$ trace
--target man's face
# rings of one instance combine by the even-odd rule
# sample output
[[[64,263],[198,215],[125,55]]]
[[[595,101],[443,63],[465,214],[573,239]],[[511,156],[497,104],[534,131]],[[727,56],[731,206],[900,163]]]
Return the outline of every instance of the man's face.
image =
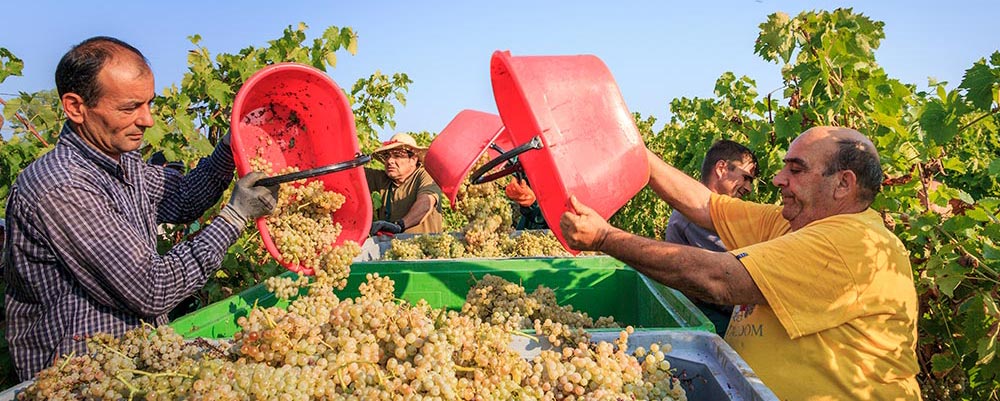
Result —
[[[717,185],[718,193],[741,199],[752,191],[755,177],[754,170],[754,163],[749,158],[743,161],[732,161],[728,162],[724,172]]]
[[[837,182],[837,175],[824,176],[823,173],[833,154],[835,147],[832,138],[819,133],[807,131],[792,142],[784,159],[784,166],[773,179],[773,184],[780,188],[783,203],[782,216],[789,221],[792,230],[797,230],[812,222],[829,216],[836,207],[834,192]]]
[[[386,167],[386,173],[389,178],[398,183],[409,177],[417,168],[418,157],[411,151],[398,148],[388,151],[382,156]]]
[[[97,79],[101,89],[99,98],[93,107],[82,106],[80,128],[83,139],[103,153],[116,159],[123,153],[134,151],[141,146],[144,130],[154,124],[149,106],[155,94],[153,75],[148,69],[133,62],[123,60],[119,57],[108,61],[99,73]]]

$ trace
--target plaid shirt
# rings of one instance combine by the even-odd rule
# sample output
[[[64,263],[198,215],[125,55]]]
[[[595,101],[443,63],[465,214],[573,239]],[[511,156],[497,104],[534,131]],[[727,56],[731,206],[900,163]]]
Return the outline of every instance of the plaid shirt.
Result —
[[[118,162],[90,147],[67,124],[63,127],[56,147],[23,170],[11,190],[7,208],[7,243],[3,251],[3,275],[7,285],[6,304],[7,338],[19,379],[28,380],[62,354],[85,351],[84,337],[98,331],[119,335],[144,321],[159,324],[167,323],[166,314],[182,300],[197,291],[220,266],[225,253],[244,229],[217,218],[194,238],[176,245],[164,255],[157,254],[156,233],[158,223],[188,223],[198,218],[217,201],[233,179],[234,164],[230,148],[221,146],[187,175],[144,163],[137,152],[124,153]]]

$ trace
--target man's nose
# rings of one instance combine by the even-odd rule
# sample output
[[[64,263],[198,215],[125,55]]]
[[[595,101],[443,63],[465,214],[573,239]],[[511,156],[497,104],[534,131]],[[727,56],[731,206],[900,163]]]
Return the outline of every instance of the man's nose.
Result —
[[[784,186],[785,180],[784,180],[781,171],[772,178],[772,184],[778,187],[782,187]]]
[[[155,123],[151,114],[151,105],[147,104],[143,106],[142,105],[138,119],[136,121],[136,125],[141,127],[148,128],[154,125]]]

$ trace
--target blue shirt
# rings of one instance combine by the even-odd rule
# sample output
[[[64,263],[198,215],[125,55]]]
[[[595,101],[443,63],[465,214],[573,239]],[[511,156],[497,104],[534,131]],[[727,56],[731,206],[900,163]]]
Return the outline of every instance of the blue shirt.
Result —
[[[26,381],[61,355],[86,350],[84,338],[98,331],[118,335],[144,322],[166,324],[168,311],[202,287],[212,273],[218,269],[228,247],[234,243],[243,228],[217,218],[192,239],[177,244],[163,256],[156,251],[156,230],[159,223],[190,223],[216,203],[233,178],[234,164],[230,148],[221,145],[185,177],[176,171],[143,163],[138,151],[121,154],[119,162],[91,147],[66,124],[54,149],[30,164],[19,176],[12,187],[7,206],[7,243],[3,251],[3,274],[6,285],[6,335],[19,379]]]
[[[674,210],[669,217],[667,228],[665,229],[664,238],[666,242],[687,245],[718,252],[724,252],[726,249],[723,243],[716,233],[701,227],[693,223],[677,210]]]

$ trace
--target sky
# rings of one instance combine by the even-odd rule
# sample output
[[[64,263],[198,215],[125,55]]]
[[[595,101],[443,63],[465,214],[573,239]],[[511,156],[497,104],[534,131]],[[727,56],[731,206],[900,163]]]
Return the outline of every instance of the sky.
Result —
[[[412,80],[405,107],[397,107],[396,128],[379,131],[384,140],[396,132],[440,131],[461,110],[470,109],[496,113],[489,73],[489,58],[495,50],[509,50],[514,56],[594,54],[608,66],[630,111],[658,117],[660,124],[669,117],[669,101],[681,97],[711,97],[716,79],[726,70],[755,79],[760,95],[781,87],[779,65],[768,63],[752,52],[760,25],[770,13],[782,11],[793,16],[803,11],[849,7],[885,24],[885,37],[875,57],[890,76],[926,89],[929,77],[949,82],[948,89],[958,86],[965,70],[976,61],[1000,49],[996,17],[1000,12],[1000,1],[775,1],[771,0],[695,1],[575,1],[511,0],[495,2],[468,1],[186,1],[125,1],[71,2],[10,0],[1,6],[0,47],[5,47],[25,62],[23,77],[10,77],[0,85],[0,97],[7,99],[20,93],[54,88],[53,74],[58,60],[71,46],[93,35],[115,36],[139,48],[151,62],[158,90],[179,82],[187,69],[186,53],[194,47],[187,38],[197,33],[211,54],[234,53],[247,46],[266,46],[268,40],[280,37],[284,28],[303,22],[308,25],[307,40],[317,37],[329,26],[352,27],[360,38],[357,55],[339,54],[337,67],[327,72],[343,88],[378,70],[387,74],[405,72]]]

